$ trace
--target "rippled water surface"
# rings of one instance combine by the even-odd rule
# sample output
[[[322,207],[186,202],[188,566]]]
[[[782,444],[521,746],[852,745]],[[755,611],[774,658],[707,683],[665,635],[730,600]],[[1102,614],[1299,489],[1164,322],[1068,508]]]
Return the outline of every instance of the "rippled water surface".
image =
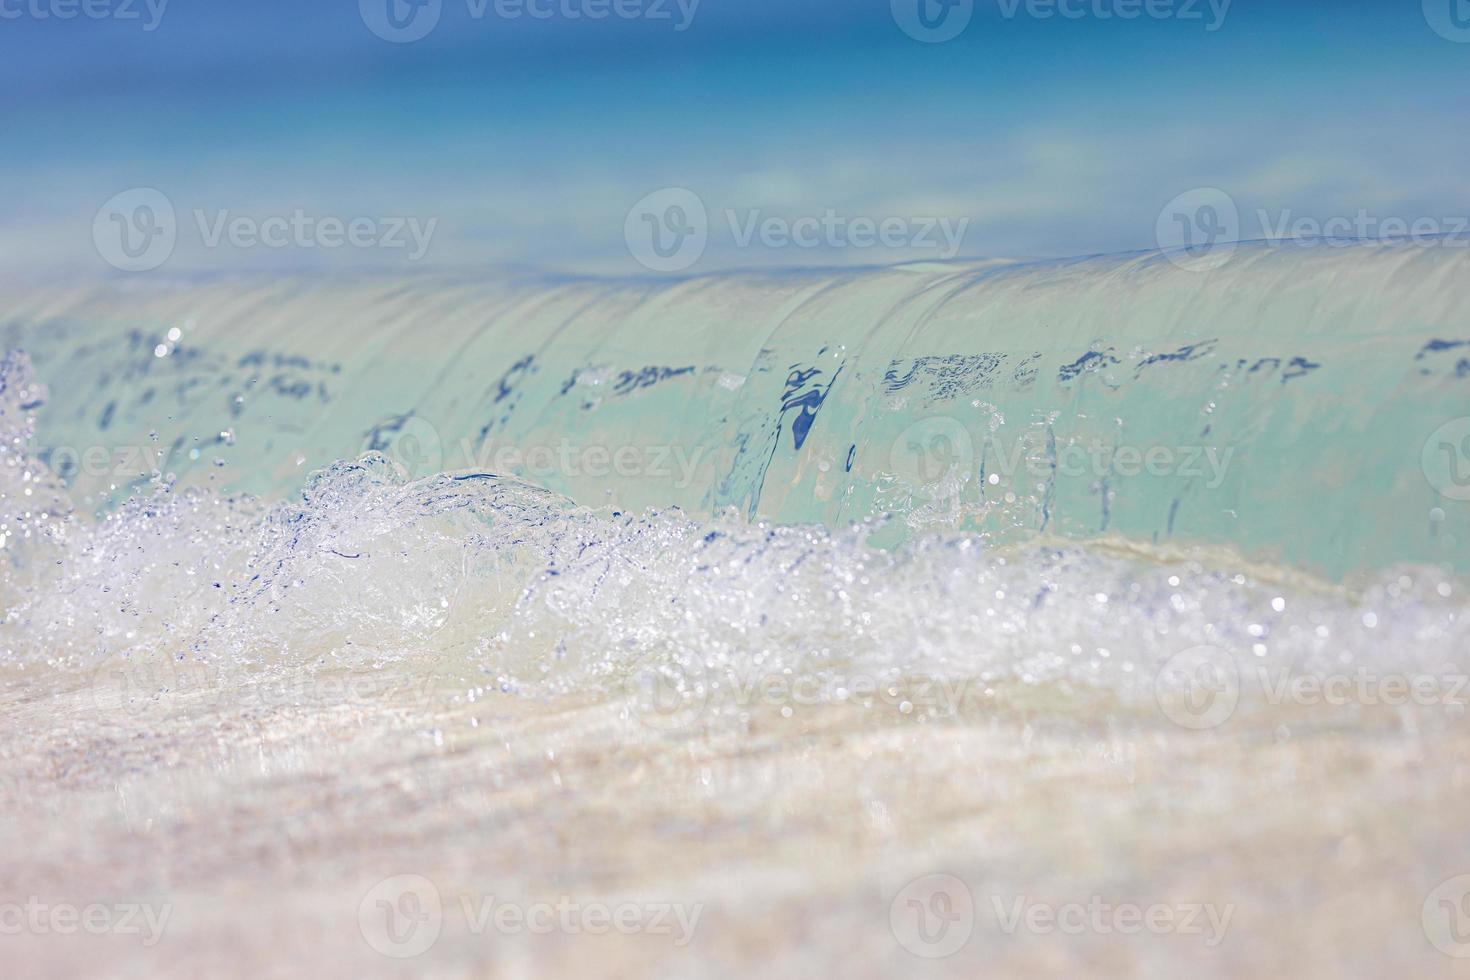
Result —
[[[1349,492],[1386,502],[1356,517],[1406,532],[1332,532],[1345,503],[1281,498],[1288,482],[1330,481],[1344,458],[1314,397],[1292,400],[1291,355],[1271,367],[1274,412],[1255,417],[1233,357],[1182,342],[1099,345],[1092,392],[1038,425],[1018,362],[869,359],[835,341],[803,368],[762,347],[774,377],[710,356],[689,374],[606,374],[556,393],[560,370],[519,387],[513,370],[474,376],[490,421],[518,434],[586,429],[692,451],[679,420],[698,413],[720,444],[707,469],[608,478],[609,500],[586,473],[451,464],[471,410],[453,399],[358,411],[355,368],[320,351],[240,360],[222,339],[171,334],[152,299],[134,340],[39,339],[37,363],[17,349],[0,364],[0,798],[0,941],[15,975],[850,976],[1461,976],[1470,946],[1470,837],[1466,836],[1470,630],[1455,534],[1466,505],[1439,493],[1419,448],[1457,395],[1418,333],[1398,344],[1429,409],[1399,384],[1340,408],[1365,481],[1388,466],[1401,474]],[[1066,419],[1126,409],[1127,429],[1147,428],[1146,395],[1186,391],[1194,376],[1152,388],[1146,378],[1173,365],[1231,383],[1203,397],[1241,461],[1218,483],[1175,473],[1165,484],[1059,469]],[[1040,436],[1041,479],[984,468],[984,439],[1015,425]],[[1315,505],[1322,528],[1270,532],[1273,507],[1304,521]],[[1315,476],[1273,468],[1289,444],[1315,460]],[[610,341],[582,359],[632,365],[640,356]],[[78,393],[67,367],[95,372],[101,398]],[[82,463],[87,446],[108,447],[106,473]],[[1046,379],[1072,361],[1070,350],[1037,362]],[[730,394],[774,383],[765,417],[756,394]],[[1104,271],[1092,287],[1124,286],[1125,272]],[[404,453],[405,431],[439,459]],[[112,453],[136,442],[136,473]],[[1277,550],[1241,542],[1280,533]],[[1339,360],[1376,359],[1347,343]]]

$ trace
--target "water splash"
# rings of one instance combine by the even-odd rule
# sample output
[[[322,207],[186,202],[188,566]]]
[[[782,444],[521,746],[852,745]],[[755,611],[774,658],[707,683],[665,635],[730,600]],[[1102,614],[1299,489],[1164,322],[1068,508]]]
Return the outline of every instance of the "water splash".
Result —
[[[553,490],[589,507],[677,507],[700,519],[735,508],[747,518],[837,527],[897,513],[888,533],[950,527],[1009,544],[1053,536],[1084,542],[1115,535],[1158,546],[1231,545],[1253,560],[1291,565],[1337,581],[1402,562],[1444,563],[1469,572],[1470,511],[1462,499],[1470,416],[1465,251],[1362,242],[1343,249],[1245,245],[1206,275],[1154,254],[1028,265],[930,264],[881,270],[717,276],[672,283],[452,278],[261,280],[230,278],[95,286],[24,285],[11,290],[0,336],[31,351],[50,376],[68,378],[42,420],[43,453],[83,507],[104,508],[170,473],[182,484],[238,488],[276,501],[299,491],[310,473],[370,449],[382,452],[415,479],[444,472],[494,472]]]
[[[489,473],[440,474],[413,481],[378,452],[313,473],[298,498],[277,504],[160,481],[97,519],[76,513],[43,465],[28,455],[40,390],[18,352],[3,363],[6,462],[5,525],[14,536],[0,586],[8,601],[0,659],[78,673],[127,664],[137,695],[180,686],[180,673],[203,668],[227,678],[402,663],[470,690],[537,699],[565,697],[623,700],[656,725],[748,722],[753,714],[858,702],[875,711],[932,719],[979,711],[1026,711],[1070,723],[1088,723],[1164,724],[1172,715],[1158,710],[1176,659],[1232,683],[1244,717],[1283,683],[1372,673],[1429,678],[1439,693],[1439,723],[1458,720],[1468,693],[1448,690],[1468,667],[1463,586],[1435,568],[1398,567],[1353,590],[1221,552],[1177,552],[1114,539],[1085,548],[1061,541],[1002,546],[974,533],[930,530],[889,549],[873,547],[888,529],[880,518],[843,529],[750,522],[735,510],[704,520],[673,510],[640,512],[585,508],[549,491]]]

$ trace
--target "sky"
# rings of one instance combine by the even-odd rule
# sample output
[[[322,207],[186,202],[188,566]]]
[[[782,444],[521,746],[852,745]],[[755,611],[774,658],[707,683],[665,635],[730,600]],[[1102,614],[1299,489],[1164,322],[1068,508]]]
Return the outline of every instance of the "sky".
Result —
[[[1223,236],[1251,239],[1294,232],[1398,233],[1400,225],[1455,234],[1470,211],[1470,0],[700,0],[0,0],[0,158],[12,193],[0,196],[0,270],[135,275],[203,270],[516,269],[607,275],[682,275],[752,267],[858,265],[949,258],[1043,258],[1138,250]]]

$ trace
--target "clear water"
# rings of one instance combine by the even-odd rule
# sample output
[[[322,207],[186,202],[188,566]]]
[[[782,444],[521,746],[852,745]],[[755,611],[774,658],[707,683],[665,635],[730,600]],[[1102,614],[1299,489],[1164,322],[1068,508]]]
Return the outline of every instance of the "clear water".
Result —
[[[1196,975],[1457,976],[1456,878],[1470,871],[1462,814],[1468,776],[1464,524],[1451,428],[1470,392],[1455,254],[1369,246],[1350,250],[1247,249],[1206,277],[1157,257],[1038,267],[928,267],[822,276],[723,277],[679,284],[209,281],[159,287],[26,285],[7,297],[9,353],[0,367],[0,666],[3,892],[63,905],[142,903],[169,916],[158,937],[29,930],[3,937],[23,975],[93,970],[100,955],[116,975],[748,975]],[[497,928],[472,914],[488,896],[515,906],[678,907],[688,931]],[[1006,924],[1015,905],[1208,909],[1216,926],[1123,933],[1106,913],[1078,929]],[[954,951],[905,918],[921,908],[972,927]],[[1131,473],[1120,448],[1169,451]]]

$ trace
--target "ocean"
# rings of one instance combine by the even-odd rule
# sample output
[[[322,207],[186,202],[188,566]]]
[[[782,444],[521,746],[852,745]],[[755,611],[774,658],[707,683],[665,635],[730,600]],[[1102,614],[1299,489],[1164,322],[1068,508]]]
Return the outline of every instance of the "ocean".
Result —
[[[1316,242],[1036,263],[942,261],[873,269],[735,272],[673,280],[341,273],[14,281],[0,311],[0,799],[1,934],[14,975],[63,976],[104,963],[112,976],[830,976],[1451,977],[1470,950],[1469,740],[1470,337],[1457,313],[1470,299],[1467,258],[1454,249]]]

